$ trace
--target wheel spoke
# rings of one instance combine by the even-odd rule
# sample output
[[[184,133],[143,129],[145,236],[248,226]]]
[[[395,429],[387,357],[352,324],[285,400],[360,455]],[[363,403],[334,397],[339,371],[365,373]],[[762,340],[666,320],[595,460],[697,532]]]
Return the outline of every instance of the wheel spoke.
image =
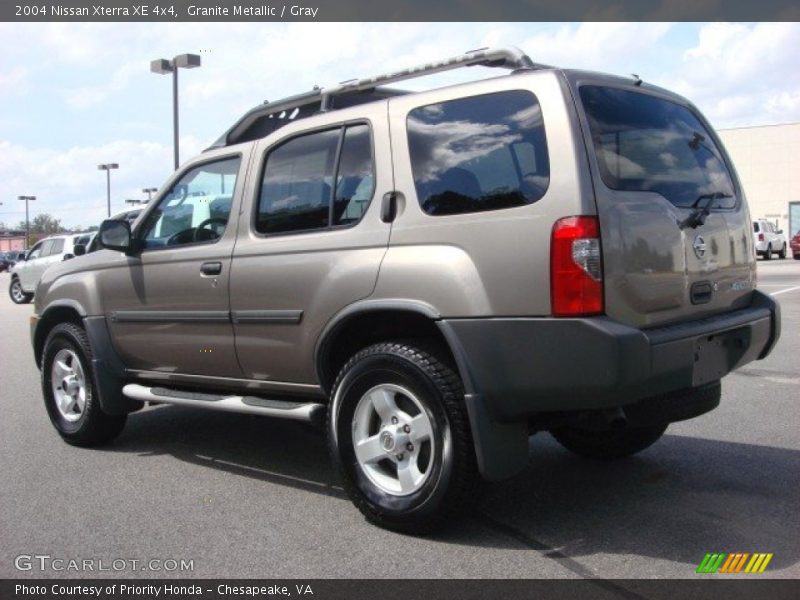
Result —
[[[65,414],[69,414],[74,412],[75,398],[66,393],[63,395],[62,412]]]
[[[63,379],[68,376],[72,374],[72,369],[67,365],[65,361],[61,360],[54,363],[54,369],[55,373],[59,378]]]
[[[79,384],[83,385],[84,379],[84,375],[82,367],[79,360],[77,358],[73,358],[72,363],[72,367],[75,377]]]
[[[378,414],[383,422],[389,422],[392,416],[394,416],[397,411],[397,407],[394,398],[394,393],[382,388],[377,389],[372,391],[369,397],[375,410]]]
[[[355,444],[355,452],[358,459],[362,464],[374,463],[386,457],[380,442],[379,435],[376,435],[359,442]]]
[[[432,431],[430,421],[426,413],[422,412],[410,420],[411,431],[409,435],[410,438],[416,445],[423,441],[432,439]]]
[[[76,395],[75,400],[75,404],[77,409],[77,413],[81,415],[84,411],[86,398],[85,393],[82,388]]]
[[[413,491],[416,487],[418,482],[422,476],[422,474],[419,470],[416,463],[416,459],[408,459],[406,462],[398,464],[397,473],[402,492],[407,493]]]

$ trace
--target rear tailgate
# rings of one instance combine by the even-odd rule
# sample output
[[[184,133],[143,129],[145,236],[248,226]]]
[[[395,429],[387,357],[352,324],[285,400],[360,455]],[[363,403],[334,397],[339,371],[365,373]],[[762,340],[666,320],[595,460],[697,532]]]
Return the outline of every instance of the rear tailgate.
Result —
[[[587,139],[601,229],[606,313],[612,318],[640,328],[702,318],[749,305],[755,282],[755,266],[752,233],[746,202],[729,161],[712,129],[692,106],[676,96],[660,91],[607,81],[578,80],[571,82]]]

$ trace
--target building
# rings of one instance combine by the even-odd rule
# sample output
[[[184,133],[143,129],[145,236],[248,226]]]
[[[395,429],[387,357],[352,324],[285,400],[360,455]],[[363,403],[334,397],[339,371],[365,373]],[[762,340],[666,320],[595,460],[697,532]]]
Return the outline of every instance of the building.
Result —
[[[776,222],[789,239],[800,231],[800,122],[775,125],[747,127],[722,130],[718,133],[732,159],[745,192],[753,219],[763,218]]]
[[[11,251],[20,251],[25,250],[25,232],[23,231],[7,230],[9,231],[0,231],[0,252]]]

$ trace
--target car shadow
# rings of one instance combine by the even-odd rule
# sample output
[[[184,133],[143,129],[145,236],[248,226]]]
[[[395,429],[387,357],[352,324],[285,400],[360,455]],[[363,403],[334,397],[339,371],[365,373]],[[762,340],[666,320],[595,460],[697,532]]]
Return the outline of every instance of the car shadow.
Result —
[[[485,485],[473,511],[462,524],[431,537],[439,543],[539,551],[580,575],[582,567],[571,560],[598,553],[635,556],[687,563],[689,575],[707,552],[773,552],[772,570],[795,565],[800,558],[800,520],[800,451],[761,445],[737,443],[666,434],[656,445],[635,457],[612,462],[581,459],[562,449],[547,433],[532,437],[530,463],[523,473],[509,480]],[[169,455],[176,459],[237,475],[346,500],[346,494],[330,462],[323,431],[302,423],[161,405],[129,416],[127,428],[110,449],[140,456]]]

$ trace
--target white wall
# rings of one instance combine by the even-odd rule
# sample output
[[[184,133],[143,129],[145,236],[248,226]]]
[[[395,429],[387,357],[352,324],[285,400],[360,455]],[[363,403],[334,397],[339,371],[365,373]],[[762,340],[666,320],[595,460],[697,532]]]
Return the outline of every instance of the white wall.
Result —
[[[746,195],[752,219],[766,218],[774,222],[778,221],[779,227],[789,234],[788,214],[790,201],[800,202],[800,123],[778,125],[739,128],[717,131],[733,161]]]

